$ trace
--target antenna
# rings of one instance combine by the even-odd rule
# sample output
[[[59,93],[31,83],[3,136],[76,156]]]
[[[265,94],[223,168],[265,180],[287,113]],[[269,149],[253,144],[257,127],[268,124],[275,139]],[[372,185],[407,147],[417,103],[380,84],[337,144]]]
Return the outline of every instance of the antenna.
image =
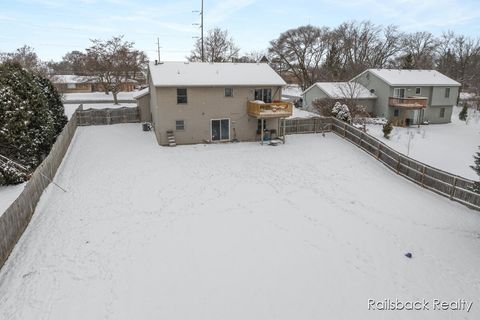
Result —
[[[160,50],[161,46],[160,48],[159,38],[157,36],[157,46],[158,60],[159,64],[161,60]]]

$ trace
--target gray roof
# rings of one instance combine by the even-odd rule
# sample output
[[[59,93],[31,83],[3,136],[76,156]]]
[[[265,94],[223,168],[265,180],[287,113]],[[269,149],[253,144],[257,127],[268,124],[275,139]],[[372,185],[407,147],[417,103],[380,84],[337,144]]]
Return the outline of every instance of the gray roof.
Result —
[[[164,62],[157,64],[151,62],[149,65],[149,70],[154,87],[159,87],[198,86],[282,86],[286,84],[284,80],[266,63],[212,63],[190,62]]]
[[[370,72],[387,83],[392,86],[398,86],[402,85],[407,86],[461,86],[460,83],[450,78],[435,70],[415,70],[393,69],[369,69],[354,78],[354,79],[360,76],[366,72]]]
[[[317,87],[325,93],[329,98],[334,99],[343,99],[350,98],[354,95],[356,99],[374,99],[378,97],[369,91],[369,90],[359,83],[355,82],[317,82],[305,90],[304,93],[308,91],[313,87]]]

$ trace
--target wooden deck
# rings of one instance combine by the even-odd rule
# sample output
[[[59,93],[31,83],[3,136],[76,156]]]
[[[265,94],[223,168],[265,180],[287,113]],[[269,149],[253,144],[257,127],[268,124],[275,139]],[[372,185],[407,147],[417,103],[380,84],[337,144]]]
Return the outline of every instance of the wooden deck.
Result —
[[[290,117],[293,112],[293,107],[292,103],[287,102],[283,102],[263,103],[252,101],[247,101],[247,113],[251,116],[258,118],[283,118]]]
[[[409,97],[405,98],[389,97],[389,106],[394,107],[401,108],[414,109],[418,109],[427,108],[428,98],[424,97]]]

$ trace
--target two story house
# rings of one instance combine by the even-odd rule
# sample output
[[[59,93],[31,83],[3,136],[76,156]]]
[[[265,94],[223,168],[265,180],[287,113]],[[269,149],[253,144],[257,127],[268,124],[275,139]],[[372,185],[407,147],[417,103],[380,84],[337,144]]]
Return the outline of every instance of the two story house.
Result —
[[[211,63],[189,62],[151,62],[149,66],[148,74],[149,92],[141,98],[149,101],[149,107],[151,119],[157,140],[160,145],[190,144],[206,142],[241,141],[250,141],[259,140],[263,142],[266,135],[276,137],[279,132],[280,119],[292,116],[292,104],[281,100],[282,87],[287,83],[266,63]]]
[[[456,104],[461,84],[435,70],[409,70],[387,69],[368,69],[351,80],[361,84],[377,97],[373,110],[375,115],[393,120],[395,125],[403,126],[413,124],[420,124],[427,120],[430,123],[447,123],[451,121],[453,106]]]

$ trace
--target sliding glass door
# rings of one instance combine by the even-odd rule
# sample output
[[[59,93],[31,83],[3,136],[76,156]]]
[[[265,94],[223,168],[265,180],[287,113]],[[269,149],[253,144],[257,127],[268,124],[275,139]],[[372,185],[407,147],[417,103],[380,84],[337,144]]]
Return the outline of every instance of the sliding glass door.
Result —
[[[215,120],[211,120],[211,131],[212,141],[226,141],[230,140],[230,119],[213,119]]]

